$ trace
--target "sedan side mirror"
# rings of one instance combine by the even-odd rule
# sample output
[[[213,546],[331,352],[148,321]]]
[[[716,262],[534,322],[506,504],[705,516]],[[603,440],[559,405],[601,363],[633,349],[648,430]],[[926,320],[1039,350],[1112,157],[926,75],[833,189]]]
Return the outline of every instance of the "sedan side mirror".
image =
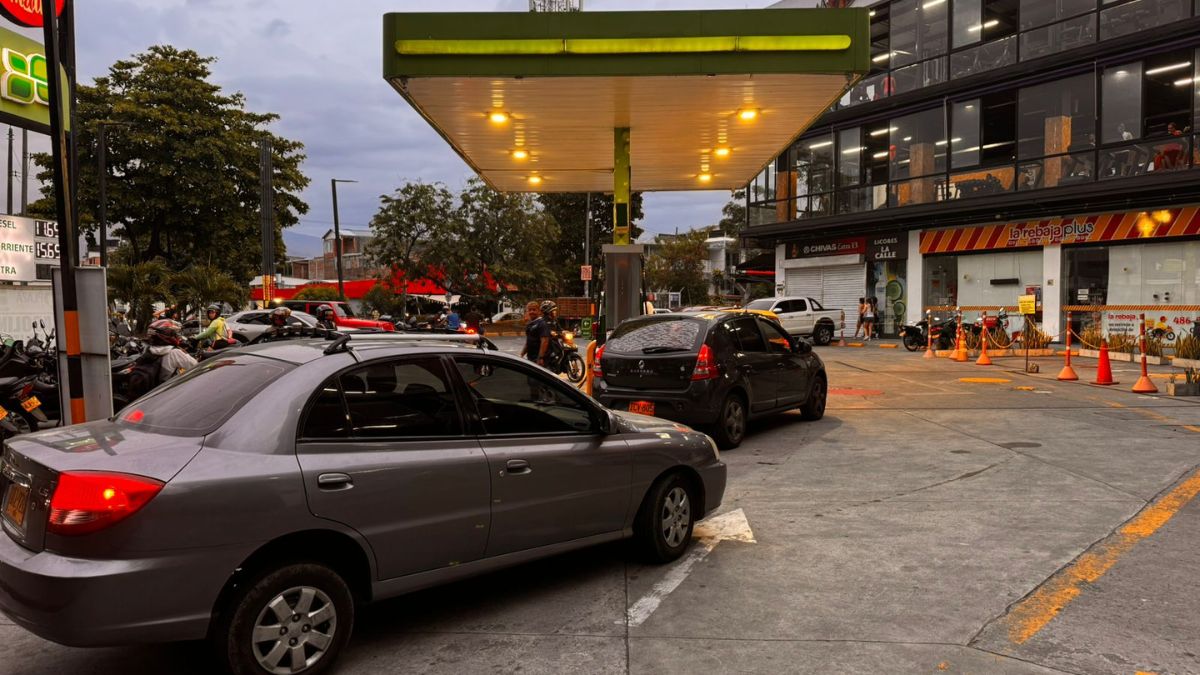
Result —
[[[617,427],[615,421],[611,412],[603,407],[597,407],[597,419],[600,432],[605,435],[610,435],[614,433]]]
[[[797,337],[794,340],[793,348],[796,353],[801,355],[810,353],[814,350],[812,344],[805,339]]]

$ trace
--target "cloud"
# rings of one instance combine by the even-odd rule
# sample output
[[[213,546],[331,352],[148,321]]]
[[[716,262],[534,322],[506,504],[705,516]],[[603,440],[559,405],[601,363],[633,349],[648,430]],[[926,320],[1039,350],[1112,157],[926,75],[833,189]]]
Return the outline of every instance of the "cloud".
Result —
[[[377,208],[379,195],[393,191],[403,180],[442,181],[455,190],[469,178],[471,170],[428,125],[381,79],[379,36],[384,13],[396,11],[526,11],[528,0],[358,0],[333,4],[324,0],[261,0],[252,4],[230,0],[108,0],[77,4],[79,65],[83,80],[103,74],[113,62],[162,42],[217,57],[212,79],[226,89],[244,92],[250,109],[279,113],[274,132],[305,143],[307,158],[304,169],[313,182],[303,195],[311,208],[296,231],[318,236],[332,224],[329,182],[330,178],[356,179],[359,183],[339,186],[340,218],[349,226],[366,224]],[[727,192],[690,192],[647,195],[643,227],[652,232],[665,232],[718,222]],[[584,0],[589,12],[631,9],[734,8],[766,6],[771,0]]]

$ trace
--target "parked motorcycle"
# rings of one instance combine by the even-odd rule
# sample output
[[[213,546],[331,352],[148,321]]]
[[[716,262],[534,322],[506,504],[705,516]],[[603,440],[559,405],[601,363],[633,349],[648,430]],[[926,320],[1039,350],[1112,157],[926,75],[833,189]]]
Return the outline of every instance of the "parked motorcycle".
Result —
[[[5,347],[0,357],[0,440],[19,434],[35,431],[42,425],[49,424],[49,419],[42,409],[42,400],[34,393],[43,370],[41,357],[28,355],[24,341],[17,340]]]
[[[566,374],[569,381],[575,384],[581,383],[584,379],[586,367],[584,361],[574,340],[574,333],[570,331],[553,332],[551,343],[551,357],[546,365],[552,371]]]
[[[909,351],[919,351],[926,348],[929,343],[929,320],[923,319],[914,325],[906,325],[901,328],[900,333],[905,348]],[[934,317],[932,341],[935,349],[943,350],[950,349],[953,345],[957,329],[957,322],[953,319],[942,321]]]

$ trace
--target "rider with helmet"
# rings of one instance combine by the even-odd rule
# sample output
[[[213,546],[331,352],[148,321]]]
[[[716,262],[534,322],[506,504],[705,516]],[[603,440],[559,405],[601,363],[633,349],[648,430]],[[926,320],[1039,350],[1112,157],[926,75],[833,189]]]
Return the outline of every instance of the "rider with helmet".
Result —
[[[261,339],[271,339],[272,337],[290,334],[295,328],[288,323],[291,316],[291,310],[285,306],[280,306],[271,311],[269,318],[271,326],[262,334]]]
[[[321,304],[316,308],[317,327],[332,331],[337,330],[336,317],[335,311],[331,305],[327,304]]]
[[[183,341],[182,334],[182,327],[180,323],[171,319],[159,319],[150,324],[147,331],[148,350],[149,354],[158,360],[158,380],[156,384],[160,384],[184,372],[197,365],[197,361],[180,347]]]
[[[541,316],[533,319],[526,325],[526,343],[521,355],[541,365],[546,365],[555,324],[554,317],[557,307],[553,301],[547,300],[540,305]]]
[[[123,337],[130,337],[133,333],[132,327],[127,318],[128,308],[118,303],[114,308],[113,313],[110,319],[110,332]]]
[[[211,304],[204,310],[209,323],[206,329],[196,336],[196,342],[212,341],[214,349],[226,346],[232,341],[231,335],[224,318],[220,314],[221,307],[216,304]]]

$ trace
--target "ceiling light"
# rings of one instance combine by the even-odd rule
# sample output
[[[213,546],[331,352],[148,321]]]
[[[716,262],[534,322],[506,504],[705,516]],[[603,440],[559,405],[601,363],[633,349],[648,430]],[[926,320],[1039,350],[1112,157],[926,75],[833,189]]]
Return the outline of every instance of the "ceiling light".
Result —
[[[890,54],[886,53],[883,53],[872,58],[872,61],[876,63],[880,63],[889,59]]]
[[[1144,75],[1149,76],[1181,69],[1186,68],[1192,65],[1191,62],[1182,62],[1150,69],[1145,71]]]
[[[861,146],[858,146],[850,148],[844,149],[842,152],[843,155],[848,155],[856,153],[863,149]]]
[[[885,158],[889,156],[889,151],[882,151],[873,154],[872,157],[875,159],[880,159]]]
[[[721,158],[728,157],[731,153],[731,149],[727,147],[717,147],[714,151],[714,155]]]
[[[697,178],[700,182],[705,183],[711,182],[712,178],[713,178],[712,174],[708,173],[701,173],[697,175]]]
[[[737,112],[737,117],[742,121],[750,122],[756,119],[758,115],[758,111],[755,109],[742,109]]]
[[[886,134],[890,131],[895,131],[899,129],[896,127],[885,127],[869,132],[870,137],[877,137]]]
[[[1174,81],[1174,86],[1185,86],[1189,85],[1194,82],[1198,78],[1186,78],[1178,80]]]
[[[518,148],[519,149],[514,149],[511,153],[512,157],[517,160],[524,160],[528,158],[529,154],[527,150]]]
[[[911,136],[907,136],[903,138],[904,143],[905,142],[907,142],[911,141],[912,137]]]
[[[811,144],[807,147],[811,150],[813,150],[829,146],[830,146],[834,143],[831,141],[823,141],[825,142],[820,142],[813,144]]]
[[[976,32],[994,27],[999,24],[999,20],[990,20],[981,24],[972,25],[968,27],[968,32]]]
[[[944,4],[945,0],[927,0],[922,6],[923,10],[932,8],[942,4]]]
[[[488,114],[488,120],[494,124],[504,124],[508,122],[510,118],[508,113],[501,111],[493,111]]]
[[[542,181],[541,177],[536,175],[528,176],[528,183],[535,185],[539,185]]]

